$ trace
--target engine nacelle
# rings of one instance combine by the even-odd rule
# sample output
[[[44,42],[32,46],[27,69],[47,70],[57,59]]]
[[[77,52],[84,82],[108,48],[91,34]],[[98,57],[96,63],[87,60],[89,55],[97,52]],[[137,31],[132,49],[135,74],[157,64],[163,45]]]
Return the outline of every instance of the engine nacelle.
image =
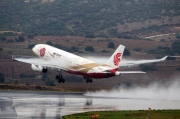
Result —
[[[47,72],[47,68],[43,68],[42,66],[32,64],[31,66],[32,70],[41,72],[46,73]]]

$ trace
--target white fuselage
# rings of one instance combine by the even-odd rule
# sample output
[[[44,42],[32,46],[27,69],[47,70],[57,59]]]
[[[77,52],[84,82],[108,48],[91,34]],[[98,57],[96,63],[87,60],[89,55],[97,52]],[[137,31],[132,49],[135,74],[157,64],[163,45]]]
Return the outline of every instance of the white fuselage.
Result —
[[[39,57],[47,61],[49,61],[53,62],[52,65],[60,65],[63,69],[67,69],[65,70],[70,73],[75,74],[86,76],[92,78],[104,78],[114,76],[117,69],[113,69],[113,68],[107,65],[99,64],[84,58],[62,50],[56,48],[48,45],[42,44],[38,44],[32,49],[35,54]],[[106,72],[108,71],[109,73],[107,74]]]

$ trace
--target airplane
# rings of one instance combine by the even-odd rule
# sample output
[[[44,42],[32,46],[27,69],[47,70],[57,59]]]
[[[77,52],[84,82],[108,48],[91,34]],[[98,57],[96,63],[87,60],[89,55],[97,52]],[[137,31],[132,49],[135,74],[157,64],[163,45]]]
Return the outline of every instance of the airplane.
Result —
[[[107,78],[115,76],[118,76],[122,74],[137,73],[146,73],[142,71],[120,71],[118,70],[121,63],[123,54],[125,47],[126,46],[121,45],[117,48],[110,58],[108,59],[106,63],[100,64],[95,62],[76,55],[65,51],[46,44],[36,44],[32,49],[32,50],[37,57],[33,58],[17,58],[13,57],[12,59],[16,61],[27,63],[32,65],[31,66],[32,70],[37,71],[39,71],[45,73],[48,71],[48,68],[57,69],[59,73],[56,77],[57,81],[60,83],[65,83],[65,79],[63,77],[61,72],[63,71],[67,72],[71,74],[80,75],[86,80],[86,83],[91,83],[93,82],[92,78],[95,79]],[[128,62],[127,61],[125,65],[122,66],[130,66],[138,64],[150,63],[164,61],[167,57],[166,55],[164,58],[160,59],[148,60],[132,61]]]

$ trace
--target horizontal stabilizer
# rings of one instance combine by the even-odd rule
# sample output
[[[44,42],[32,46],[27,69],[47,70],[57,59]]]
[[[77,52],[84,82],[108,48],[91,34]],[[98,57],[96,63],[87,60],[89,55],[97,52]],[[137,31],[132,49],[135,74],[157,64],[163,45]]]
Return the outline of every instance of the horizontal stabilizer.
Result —
[[[134,74],[141,73],[145,73],[147,72],[139,71],[118,71],[114,74],[116,75],[127,74]]]

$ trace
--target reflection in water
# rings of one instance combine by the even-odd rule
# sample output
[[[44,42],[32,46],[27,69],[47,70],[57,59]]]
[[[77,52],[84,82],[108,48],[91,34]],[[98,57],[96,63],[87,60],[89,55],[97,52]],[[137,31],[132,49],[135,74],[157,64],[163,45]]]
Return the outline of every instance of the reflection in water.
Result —
[[[18,91],[0,91],[0,117],[3,118],[3,117],[10,118],[31,119],[35,118],[46,119],[58,119],[65,115],[69,115],[70,114],[90,111],[113,110],[146,110],[150,107],[153,109],[180,109],[180,99],[179,101],[177,97],[176,100],[165,99],[156,98],[152,98],[141,95],[136,92],[138,92],[143,94],[142,91],[138,90],[132,93],[125,93],[125,91],[119,92],[101,92],[103,91],[92,93],[87,93],[86,95],[82,94],[72,93],[42,92],[30,92],[26,91],[22,92]],[[146,90],[143,90],[148,93],[146,94],[152,94]],[[105,97],[97,97],[99,96],[107,96]],[[167,90],[167,94],[171,95],[169,94]]]

